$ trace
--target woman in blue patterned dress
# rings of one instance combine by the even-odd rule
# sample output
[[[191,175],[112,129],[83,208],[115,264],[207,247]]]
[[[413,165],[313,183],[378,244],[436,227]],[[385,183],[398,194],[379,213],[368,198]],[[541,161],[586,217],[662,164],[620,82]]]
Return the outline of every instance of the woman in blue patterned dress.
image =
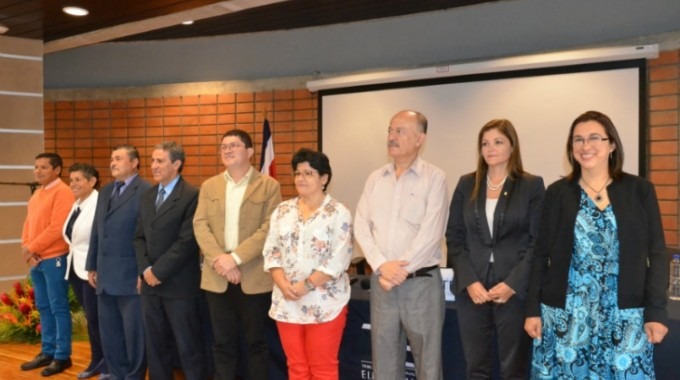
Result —
[[[572,124],[567,144],[567,155],[573,170],[568,176],[553,183],[547,189],[540,230],[535,249],[527,305],[526,331],[534,340],[531,374],[532,379],[654,379],[653,344],[661,342],[667,333],[666,292],[668,277],[668,264],[659,209],[653,185],[646,180],[623,172],[623,149],[617,132],[611,120],[599,111],[589,111],[579,116]]]
[[[351,214],[348,209],[325,192],[332,175],[328,158],[325,154],[301,148],[293,157],[292,162],[298,196],[280,204],[271,215],[270,227],[263,250],[265,270],[270,272],[275,284],[272,294],[272,303],[269,314],[276,321],[283,348],[287,358],[289,380],[338,380],[338,353],[347,315],[347,306],[350,296],[349,280],[346,272],[352,256],[352,235]]]

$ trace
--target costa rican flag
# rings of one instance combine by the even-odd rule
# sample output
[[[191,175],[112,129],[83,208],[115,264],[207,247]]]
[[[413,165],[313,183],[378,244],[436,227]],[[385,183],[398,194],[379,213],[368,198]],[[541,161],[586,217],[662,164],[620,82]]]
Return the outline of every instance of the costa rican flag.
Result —
[[[273,138],[268,120],[265,118],[263,128],[263,147],[261,152],[260,171],[263,174],[276,178],[276,170],[274,152],[273,142]]]

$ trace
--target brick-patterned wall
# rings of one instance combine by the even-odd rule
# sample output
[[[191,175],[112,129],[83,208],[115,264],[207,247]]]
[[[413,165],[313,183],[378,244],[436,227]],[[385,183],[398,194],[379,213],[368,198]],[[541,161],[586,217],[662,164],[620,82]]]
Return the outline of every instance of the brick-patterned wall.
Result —
[[[45,150],[56,151],[62,156],[67,167],[76,162],[86,162],[94,164],[100,172],[103,184],[111,181],[108,165],[112,147],[121,144],[131,144],[139,148],[141,159],[141,176],[151,180],[149,158],[155,144],[167,140],[174,140],[184,147],[187,157],[182,174],[189,183],[198,186],[206,179],[224,170],[217,149],[222,134],[231,129],[238,128],[249,132],[254,139],[255,149],[253,163],[258,169],[262,144],[262,130],[265,114],[269,121],[274,137],[277,177],[281,184],[284,200],[295,195],[290,166],[291,154],[301,147],[318,148],[317,96],[305,89],[292,89],[242,93],[230,93],[118,100],[70,101],[45,101]]]
[[[174,140],[182,144],[187,152],[187,162],[183,173],[189,182],[197,186],[205,179],[223,170],[217,151],[218,137],[228,129],[239,128],[246,130],[254,136],[256,147],[254,164],[259,165],[263,120],[265,111],[274,131],[278,178],[281,183],[284,199],[295,195],[289,164],[292,152],[302,147],[318,148],[317,95],[304,89],[270,91],[104,101],[49,101],[45,103],[45,150],[57,150],[64,158],[67,165],[76,161],[93,162],[100,171],[105,183],[110,181],[108,163],[111,147],[123,143],[130,143],[139,147],[142,158],[142,175],[149,178],[148,161],[153,145],[164,140]],[[648,171],[650,180],[656,185],[663,221],[667,246],[680,248],[680,200],[680,141],[679,137],[680,93],[680,50],[661,52],[659,58],[648,61],[649,115],[649,127]]]
[[[648,61],[649,107],[649,153],[648,166],[650,180],[655,184],[660,204],[667,245],[671,247],[679,247],[679,211],[678,197],[680,190],[680,184],[678,175],[680,156],[680,141],[678,137],[680,108],[679,104],[680,84],[680,50],[661,52],[659,58]]]

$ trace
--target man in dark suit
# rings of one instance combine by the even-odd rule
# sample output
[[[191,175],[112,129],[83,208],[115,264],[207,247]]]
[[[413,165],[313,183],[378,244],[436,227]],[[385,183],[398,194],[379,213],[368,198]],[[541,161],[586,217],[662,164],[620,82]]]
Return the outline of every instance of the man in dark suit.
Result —
[[[150,184],[138,176],[139,154],[135,146],[123,145],[114,149],[111,156],[110,168],[115,181],[104,187],[99,194],[86,266],[90,283],[95,287],[98,297],[99,319],[103,352],[109,368],[112,379],[143,379],[146,371],[144,348],[144,332],[141,309],[141,303],[138,291],[138,270],[135,251],[133,243],[137,214],[142,194],[150,188]]]
[[[198,200],[198,190],[184,181],[180,174],[185,161],[185,154],[181,146],[173,142],[165,142],[155,146],[152,156],[151,168],[154,180],[159,184],[144,192],[139,210],[135,240],[138,268],[141,279],[142,311],[144,319],[150,379],[173,379],[173,346],[176,345],[186,380],[207,380],[205,354],[202,339],[202,327],[199,314],[200,278],[199,248],[194,236],[192,223]]]

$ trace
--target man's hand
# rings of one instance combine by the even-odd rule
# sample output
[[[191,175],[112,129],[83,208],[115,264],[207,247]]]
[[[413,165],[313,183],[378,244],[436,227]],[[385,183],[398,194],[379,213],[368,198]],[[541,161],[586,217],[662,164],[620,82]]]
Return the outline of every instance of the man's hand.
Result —
[[[486,288],[478,281],[471,284],[466,287],[468,294],[473,302],[476,304],[482,304],[492,300]]]
[[[236,267],[231,270],[226,272],[225,276],[230,283],[235,285],[240,283],[241,281],[241,273],[239,268],[237,267]]]
[[[401,285],[406,279],[409,273],[403,268],[408,265],[408,261],[399,260],[397,261],[388,261],[384,263],[378,268],[380,275],[381,281],[385,281],[392,284],[392,287]]]
[[[161,284],[161,281],[157,278],[153,272],[151,267],[148,267],[143,273],[144,280],[149,286],[153,287],[157,286]]]
[[[25,262],[28,263],[31,258],[33,255],[30,251],[27,246],[22,246],[21,250],[22,256]]]
[[[385,291],[389,291],[393,289],[395,285],[391,282],[388,281],[381,276],[379,276],[378,279],[380,285]]]
[[[500,282],[488,291],[488,295],[493,302],[501,304],[506,303],[515,293],[513,289],[509,287],[506,283]]]
[[[97,272],[95,271],[89,271],[88,274],[88,281],[90,285],[91,286],[96,289],[97,285]]]
[[[225,253],[226,254],[219,255],[214,261],[212,266],[215,271],[220,275],[227,278],[227,273],[233,270],[233,269],[237,269],[237,265],[231,254]]]

